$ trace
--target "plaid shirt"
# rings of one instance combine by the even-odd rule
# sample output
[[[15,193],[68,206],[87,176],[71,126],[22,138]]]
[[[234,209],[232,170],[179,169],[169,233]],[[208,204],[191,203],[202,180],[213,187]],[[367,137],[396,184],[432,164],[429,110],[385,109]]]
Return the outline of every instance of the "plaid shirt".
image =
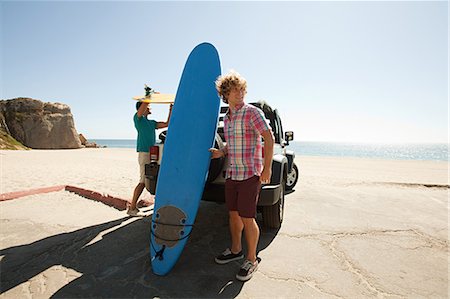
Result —
[[[230,118],[230,111],[228,111],[224,120],[224,131],[227,144],[224,150],[228,155],[228,165],[226,174],[226,178],[241,181],[250,178],[255,175],[260,176],[263,169],[263,161],[261,135],[265,130],[270,130],[270,127],[265,118],[261,110],[251,105],[243,104],[232,111]]]

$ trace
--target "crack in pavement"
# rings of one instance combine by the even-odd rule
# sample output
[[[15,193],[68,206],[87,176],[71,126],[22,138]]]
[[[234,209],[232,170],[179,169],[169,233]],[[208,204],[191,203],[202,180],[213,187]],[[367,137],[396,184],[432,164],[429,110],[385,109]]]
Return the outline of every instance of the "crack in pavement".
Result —
[[[351,186],[366,185],[370,186],[371,185],[386,185],[396,187],[419,188],[426,188],[445,189],[449,189],[450,185],[446,184],[442,184],[422,183],[414,183],[394,182],[363,182],[357,183],[359,182],[355,183],[349,183],[345,185],[347,186]]]
[[[320,283],[319,283],[315,280],[311,278],[306,277],[302,279],[303,278],[296,278],[298,279],[292,278],[287,278],[275,277],[263,272],[263,271],[259,270],[258,273],[262,274],[264,276],[269,279],[277,281],[292,282],[296,283],[297,285],[302,284],[304,284],[315,290],[320,293],[323,294],[335,297],[341,299],[345,297],[343,297],[333,293],[328,292],[319,287]]]
[[[364,273],[363,269],[359,269],[345,253],[344,251],[337,248],[337,242],[340,238],[336,238],[329,242],[324,241],[328,246],[332,253],[340,262],[344,264],[349,272],[356,276],[359,281],[371,292],[379,298],[383,298],[385,296],[390,296],[395,297],[404,298],[404,296],[399,294],[391,293],[377,288],[374,284],[370,282],[370,276]]]
[[[30,299],[32,298],[31,283],[30,281],[26,281],[23,285],[22,290],[26,293],[22,293],[22,294],[27,297],[25,298],[30,298]]]
[[[281,233],[280,235],[290,238],[302,239],[302,238],[318,240],[322,244],[329,249],[333,256],[344,265],[346,270],[356,277],[367,290],[379,298],[387,296],[402,298],[406,296],[388,292],[379,288],[371,281],[372,277],[365,273],[363,269],[358,268],[354,262],[347,256],[344,250],[338,250],[338,241],[350,237],[375,236],[380,236],[388,234],[411,234],[419,238],[427,244],[411,248],[404,248],[395,244],[391,244],[406,250],[415,250],[421,248],[432,248],[449,250],[448,241],[444,241],[414,229],[409,229],[403,230],[399,229],[397,230],[371,230],[359,232],[334,232],[314,234],[305,234],[293,235],[285,233]],[[317,287],[317,282],[315,286]]]
[[[433,247],[438,247],[436,248],[447,250],[449,246],[449,242],[446,240],[442,240],[438,238],[428,235],[419,231],[415,229],[397,229],[399,230],[391,229],[391,230],[387,229],[385,230],[372,230],[357,232],[335,232],[312,234],[299,234],[295,235],[286,233],[281,233],[278,235],[285,236],[291,238],[298,238],[296,239],[306,238],[320,240],[324,240],[320,237],[329,237],[336,238],[340,239],[348,237],[371,236],[377,236],[386,234],[405,233],[412,233],[423,239],[428,243],[431,243]]]

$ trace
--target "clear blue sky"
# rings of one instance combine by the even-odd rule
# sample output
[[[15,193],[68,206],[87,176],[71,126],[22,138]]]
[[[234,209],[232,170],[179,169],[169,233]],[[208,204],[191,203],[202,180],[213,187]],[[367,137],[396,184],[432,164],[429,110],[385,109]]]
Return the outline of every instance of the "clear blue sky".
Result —
[[[135,111],[132,96],[142,94],[144,82],[163,93],[175,93],[186,58],[196,44],[207,41],[215,45],[221,55],[222,73],[234,68],[248,80],[247,101],[264,99],[281,112],[285,130],[293,130],[297,141],[417,142],[448,142],[448,5],[447,1],[425,2],[162,2],[5,2],[1,4],[1,98],[30,97],[49,102],[63,102],[71,107],[77,130],[89,138],[136,138],[131,116]],[[166,120],[168,107],[154,105],[153,116],[156,120]],[[193,102],[193,116],[197,108]]]

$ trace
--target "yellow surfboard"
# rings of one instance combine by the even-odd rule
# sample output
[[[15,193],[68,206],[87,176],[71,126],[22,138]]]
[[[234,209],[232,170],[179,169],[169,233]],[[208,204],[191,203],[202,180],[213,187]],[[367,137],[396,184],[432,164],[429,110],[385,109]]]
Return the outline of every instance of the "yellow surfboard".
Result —
[[[151,96],[147,97],[143,95],[144,96],[137,96],[133,97],[133,100],[154,104],[170,104],[174,103],[175,99],[175,95],[171,94],[170,94],[153,93]]]

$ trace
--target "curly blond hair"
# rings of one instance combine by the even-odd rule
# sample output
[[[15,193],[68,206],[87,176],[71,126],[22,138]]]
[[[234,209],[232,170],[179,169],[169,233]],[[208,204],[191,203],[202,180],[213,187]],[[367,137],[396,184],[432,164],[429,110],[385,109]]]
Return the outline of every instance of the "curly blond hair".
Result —
[[[218,92],[224,103],[228,104],[228,102],[227,98],[229,94],[229,92],[234,88],[238,88],[236,89],[243,90],[245,94],[246,92],[247,86],[247,82],[245,78],[243,78],[240,74],[233,70],[231,70],[228,74],[224,75],[218,77],[215,83],[216,84],[216,88]]]

